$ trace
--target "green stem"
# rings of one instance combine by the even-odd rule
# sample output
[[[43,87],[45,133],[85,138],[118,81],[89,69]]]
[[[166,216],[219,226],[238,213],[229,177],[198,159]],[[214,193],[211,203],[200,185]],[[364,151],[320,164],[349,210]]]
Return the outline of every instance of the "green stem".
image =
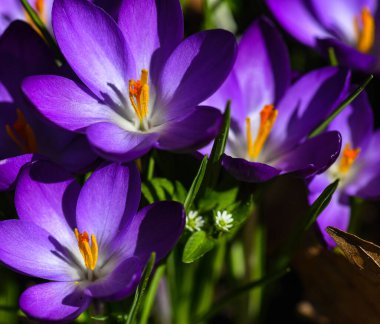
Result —
[[[166,265],[162,265],[157,268],[152,280],[148,291],[146,295],[142,311],[140,322],[140,324],[146,324],[148,321],[152,308],[154,302],[158,287],[162,277],[165,272]]]
[[[246,293],[251,291],[252,289],[256,289],[267,285],[279,279],[291,270],[287,268],[275,272],[269,275],[258,280],[254,281],[242,286],[235,289],[226,295],[218,301],[213,305],[208,312],[198,317],[195,321],[195,323],[200,323],[205,321],[210,318],[226,305],[230,303],[235,299]]]
[[[192,323],[190,319],[191,314],[191,310],[192,292],[194,280],[195,264],[193,263],[182,267],[182,279],[180,287],[178,287],[180,290],[180,294],[176,303],[177,307],[176,312],[176,317],[174,323],[179,324],[188,324]]]
[[[339,63],[336,56],[335,51],[333,47],[329,47],[328,49],[328,53],[329,59],[331,66],[338,66],[339,64]]]
[[[257,221],[254,228],[253,235],[253,247],[250,258],[251,258],[251,265],[250,281],[254,281],[265,276],[265,268],[266,236],[266,231],[264,223],[260,212],[258,212]],[[263,286],[260,286],[249,294],[248,305],[248,319],[253,323],[258,323],[261,317],[263,300],[264,290]]]
[[[149,158],[147,172],[147,180],[151,180],[152,179],[154,175],[155,161],[152,153]]]

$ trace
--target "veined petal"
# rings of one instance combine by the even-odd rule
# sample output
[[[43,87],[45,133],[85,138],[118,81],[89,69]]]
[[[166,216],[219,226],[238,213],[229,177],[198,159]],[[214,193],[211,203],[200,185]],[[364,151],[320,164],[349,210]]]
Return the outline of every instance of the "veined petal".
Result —
[[[25,79],[22,86],[24,92],[36,107],[45,117],[63,128],[73,131],[80,131],[92,124],[103,121],[109,120],[115,113],[106,105],[100,103],[98,99],[82,86],[72,80],[58,76],[33,76]]]
[[[181,121],[168,123],[165,127],[165,129],[159,138],[157,147],[161,149],[172,150],[194,150],[202,147],[209,143],[217,134],[220,128],[222,115],[217,109],[203,106],[199,106],[194,109],[193,113]]]
[[[140,201],[141,187],[141,182],[139,172],[133,163],[125,165],[118,163],[104,164],[96,169],[84,185],[80,193],[77,206],[77,223],[79,232],[87,232],[96,236],[100,248],[106,245],[116,237],[121,230],[131,222],[137,210]]]
[[[90,143],[98,154],[108,160],[128,162],[140,157],[147,153],[150,149],[154,147],[160,135],[159,133],[151,133],[129,132],[112,123],[103,122],[101,123],[94,124],[87,128],[86,134]]]
[[[135,78],[136,71],[134,65],[133,59],[127,46],[123,35],[114,20],[100,8],[93,5],[90,1],[76,0],[55,0],[53,7],[53,28],[59,46],[70,65],[80,78],[99,98],[112,100],[115,104],[123,104],[119,94],[126,96],[128,93],[128,82],[130,78]]]
[[[33,154],[25,154],[19,156],[13,157],[6,159],[0,161],[0,191],[4,191],[6,190],[13,189],[20,170],[27,163],[33,160]]]
[[[71,281],[79,279],[79,275],[71,265],[72,260],[68,258],[66,251],[52,235],[45,230],[31,222],[27,222],[20,220],[5,220],[0,223],[0,234],[2,241],[0,248],[0,261],[12,268],[22,273],[33,276],[49,280],[64,281]]]
[[[85,295],[80,287],[73,282],[51,282],[33,286],[24,291],[20,298],[20,307],[30,317],[45,321],[64,321],[64,322],[73,320],[86,310],[90,304],[91,298]]]
[[[164,66],[160,77],[158,89],[158,104],[163,108],[153,111],[153,117],[158,124],[166,120],[170,120],[181,118],[188,113],[188,109],[191,109],[206,99],[216,91],[225,80],[232,68],[235,58],[236,43],[232,34],[222,30],[211,30],[198,33],[189,37],[180,43],[171,55]]]
[[[33,164],[26,166],[20,174],[15,194],[15,204],[20,220],[25,221],[32,222],[48,232],[62,244],[66,246],[76,246],[76,241],[74,233],[75,223],[75,210],[80,188],[74,177],[62,169],[55,165],[46,161],[36,161]]]
[[[159,72],[166,60],[174,49],[183,39],[183,16],[179,0],[123,0],[120,8],[118,24],[135,59],[137,72],[143,69],[148,69],[152,78],[156,80]]]
[[[309,2],[302,0],[265,0],[268,6],[273,14],[284,28],[294,37],[301,42],[310,46],[315,46],[317,38],[322,38],[333,37],[330,33],[313,15],[311,11]]]

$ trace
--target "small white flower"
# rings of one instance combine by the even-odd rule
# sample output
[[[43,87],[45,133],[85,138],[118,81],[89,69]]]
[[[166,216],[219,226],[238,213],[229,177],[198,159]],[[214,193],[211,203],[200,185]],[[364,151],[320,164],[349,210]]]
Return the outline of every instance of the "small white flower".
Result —
[[[219,211],[217,211],[217,214],[215,220],[216,227],[221,231],[228,232],[233,226],[233,219],[232,214],[229,214],[225,209],[223,212]]]
[[[186,227],[190,232],[199,231],[201,230],[204,225],[204,220],[202,216],[198,216],[198,211],[190,211],[186,217]]]

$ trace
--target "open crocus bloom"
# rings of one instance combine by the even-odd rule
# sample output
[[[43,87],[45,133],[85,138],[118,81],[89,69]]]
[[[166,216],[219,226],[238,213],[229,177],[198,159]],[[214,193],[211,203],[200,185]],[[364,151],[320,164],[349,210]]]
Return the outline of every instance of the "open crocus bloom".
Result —
[[[54,62],[54,57],[44,42],[30,26],[24,22],[17,21],[12,23],[0,38],[0,105],[1,109],[0,120],[0,190],[6,190],[12,187],[21,167],[27,162],[37,158],[47,158],[71,171],[82,171],[95,161],[97,157],[83,135],[78,135],[58,127],[41,117],[26,99],[21,90],[21,82],[27,76],[44,73],[61,73]]]
[[[359,197],[365,199],[376,199],[380,198],[380,155],[378,154],[380,142],[380,131],[373,132],[373,119],[372,110],[369,104],[366,94],[363,93],[330,124],[329,129],[334,130],[339,130],[342,135],[342,150],[338,159],[326,172],[314,178],[310,184],[310,202],[314,201],[322,191],[332,182],[338,178],[340,181],[339,186],[326,210],[318,217],[317,224],[325,240],[330,248],[337,245],[325,231],[326,226],[333,226],[343,230],[347,230],[349,225],[350,215],[349,197]]]
[[[373,0],[265,0],[274,15],[283,27],[294,37],[301,42],[309,46],[317,49],[327,56],[329,47],[334,49],[338,60],[340,64],[351,68],[358,69],[368,72],[380,71],[379,59],[380,39],[379,27],[380,17],[378,10],[378,1]]]
[[[15,20],[24,20],[32,24],[31,18],[29,16],[23,8],[21,1],[17,0],[2,0],[0,4],[0,34],[4,32],[11,22]],[[29,0],[30,4],[39,16],[40,18],[48,27],[51,26],[51,13],[53,2],[53,0]]]
[[[293,172],[305,177],[324,171],[334,162],[340,152],[341,138],[338,132],[329,132],[311,139],[307,139],[309,133],[321,123],[332,111],[341,99],[349,81],[349,73],[330,67],[317,70],[307,74],[290,87],[290,64],[286,46],[272,23],[266,19],[259,19],[247,30],[240,42],[236,63],[230,75],[223,86],[205,103],[223,109],[227,101],[231,99],[231,127],[225,154],[222,160],[223,167],[239,180],[250,182],[260,182],[268,180],[279,174]]]
[[[68,62],[81,80],[83,84],[59,76],[39,76],[27,78],[23,84],[23,90],[44,116],[66,129],[86,134],[91,144],[99,154],[108,159],[127,161],[140,157],[153,147],[169,150],[186,150],[200,148],[209,142],[218,131],[221,114],[217,109],[196,106],[217,90],[229,73],[235,58],[235,40],[231,33],[220,30],[211,30],[198,33],[183,40],[183,17],[178,0],[163,1],[147,0],[125,0],[120,8],[118,24],[102,10],[89,2],[81,0],[56,0],[53,7],[53,28],[59,46]]]
[[[0,233],[2,240],[0,248],[0,261],[12,268],[24,274],[52,281],[28,288],[21,296],[20,305],[23,311],[30,316],[41,320],[68,321],[73,319],[85,310],[93,298],[119,299],[131,294],[135,289],[140,279],[142,271],[151,253],[156,252],[157,260],[161,259],[171,250],[183,231],[185,220],[184,211],[181,204],[174,202],[158,202],[137,211],[140,200],[141,186],[139,173],[135,165],[105,164],[97,168],[81,189],[74,178],[61,169],[44,161],[38,161],[22,169],[15,193],[15,205],[19,216],[18,220],[7,220],[0,222]]]

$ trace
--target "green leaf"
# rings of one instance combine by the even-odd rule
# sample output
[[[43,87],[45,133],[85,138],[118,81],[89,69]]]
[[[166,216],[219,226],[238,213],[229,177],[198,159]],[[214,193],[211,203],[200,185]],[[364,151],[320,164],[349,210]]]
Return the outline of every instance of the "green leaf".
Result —
[[[37,13],[31,6],[28,1],[29,0],[21,0],[22,5],[35,26],[40,32],[43,37],[54,51],[58,59],[62,62],[64,62],[64,59],[55,41],[48,30],[38,14]]]
[[[317,218],[329,204],[333,195],[337,188],[339,184],[339,180],[336,180],[328,186],[325,189],[322,193],[311,206],[308,215],[308,221],[307,219],[306,224],[304,227],[304,231],[308,231],[310,228],[315,222]]]
[[[135,321],[136,316],[142,301],[148,282],[154,266],[156,258],[156,254],[153,252],[150,257],[142,275],[142,278],[138,287],[135,293],[133,303],[127,319],[125,324],[133,324]]]
[[[191,236],[186,243],[183,253],[182,260],[185,263],[191,263],[195,261],[200,258],[214,247],[215,243],[212,239],[209,239],[204,231],[199,231],[191,235]]]
[[[337,59],[335,51],[333,47],[329,47],[328,49],[328,53],[329,59],[331,66],[338,66],[339,64],[339,63]]]
[[[202,161],[197,174],[195,178],[194,179],[186,198],[184,205],[186,212],[188,212],[194,201],[198,193],[203,181],[205,175],[208,162],[208,157],[209,156],[205,155]]]
[[[198,209],[202,211],[209,211],[215,209],[219,210],[228,208],[236,202],[236,198],[238,193],[238,187],[234,187],[224,191],[217,191],[209,189],[210,188],[206,189],[205,193],[200,199],[198,203]]]
[[[177,201],[181,203],[184,203],[186,199],[187,193],[186,189],[185,188],[182,184],[182,183],[176,180],[174,184],[175,188],[173,198],[173,200]]]
[[[210,156],[210,157],[206,172],[207,176],[205,183],[208,187],[214,187],[216,183],[219,176],[220,168],[220,159],[225,150],[226,145],[227,143],[230,125],[230,111],[231,103],[232,102],[228,101],[226,107],[223,117],[223,121],[222,124],[221,129],[218,135],[215,139]]]
[[[151,191],[149,187],[144,183],[142,183],[142,185],[141,190],[144,197],[150,205],[151,204],[152,204],[155,200]]]
[[[309,136],[311,138],[316,136],[322,133],[327,127],[351,102],[357,98],[360,94],[367,86],[370,83],[374,76],[370,75],[366,80],[341,103],[331,114],[328,118],[324,121],[314,130],[312,132]]]

